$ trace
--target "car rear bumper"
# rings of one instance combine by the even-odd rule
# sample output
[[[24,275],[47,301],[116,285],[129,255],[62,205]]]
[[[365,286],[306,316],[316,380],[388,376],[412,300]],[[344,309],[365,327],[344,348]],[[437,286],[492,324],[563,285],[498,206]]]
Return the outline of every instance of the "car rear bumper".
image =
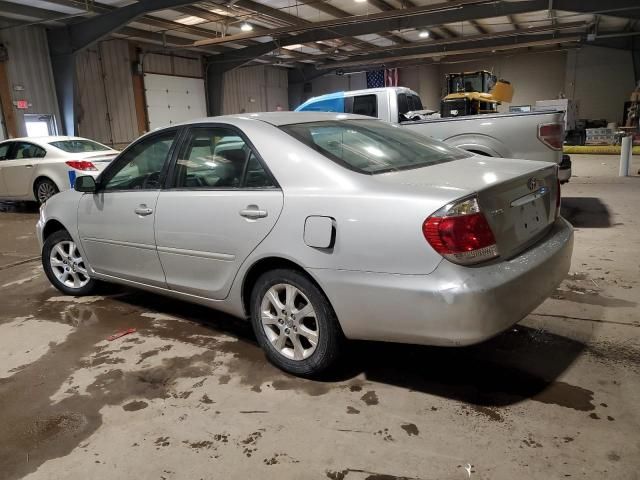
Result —
[[[542,241],[513,259],[479,266],[463,267],[444,260],[430,275],[404,275],[354,271],[315,269],[310,271],[323,288],[336,312],[345,335],[349,338],[450,346],[464,346],[484,341],[507,329],[522,319],[546,299],[566,276],[569,271],[573,246],[573,229],[568,223],[560,217]]]
[[[561,162],[559,166],[558,177],[561,183],[567,183],[571,177],[572,173],[572,163],[569,155],[564,154]]]

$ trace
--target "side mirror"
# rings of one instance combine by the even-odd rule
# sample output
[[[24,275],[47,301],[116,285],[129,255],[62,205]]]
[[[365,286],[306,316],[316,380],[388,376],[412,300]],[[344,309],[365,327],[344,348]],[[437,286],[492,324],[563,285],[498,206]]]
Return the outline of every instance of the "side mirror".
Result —
[[[96,186],[95,178],[91,176],[86,175],[82,176],[76,178],[74,185],[74,189],[79,192],[88,193],[95,193],[97,189],[97,184]]]

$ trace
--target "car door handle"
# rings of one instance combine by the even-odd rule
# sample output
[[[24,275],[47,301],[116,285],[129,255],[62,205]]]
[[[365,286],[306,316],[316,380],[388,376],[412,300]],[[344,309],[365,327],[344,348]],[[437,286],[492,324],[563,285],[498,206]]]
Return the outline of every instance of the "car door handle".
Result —
[[[133,211],[138,215],[141,216],[147,216],[153,213],[153,209],[147,207],[143,205],[140,206]]]
[[[253,205],[249,205],[246,209],[241,210],[239,213],[242,217],[249,219],[255,219],[267,217],[268,213],[266,210],[260,210],[257,206]]]

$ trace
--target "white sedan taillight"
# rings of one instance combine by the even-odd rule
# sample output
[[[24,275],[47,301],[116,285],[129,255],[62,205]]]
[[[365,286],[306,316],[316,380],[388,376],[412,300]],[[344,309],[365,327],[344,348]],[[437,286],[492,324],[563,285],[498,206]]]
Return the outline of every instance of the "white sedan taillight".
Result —
[[[97,171],[97,169],[93,163],[89,161],[83,160],[72,160],[70,161],[66,161],[65,163],[69,166],[75,169],[83,171]]]
[[[477,199],[474,197],[443,207],[425,220],[422,227],[423,234],[428,243],[439,253],[452,262],[467,265],[481,262],[499,256],[494,235],[484,215],[480,210]]]

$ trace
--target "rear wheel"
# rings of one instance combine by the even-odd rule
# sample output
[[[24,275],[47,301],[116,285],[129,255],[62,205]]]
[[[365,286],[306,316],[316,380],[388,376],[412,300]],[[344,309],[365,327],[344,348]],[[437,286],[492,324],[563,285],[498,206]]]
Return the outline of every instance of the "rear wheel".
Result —
[[[281,369],[298,376],[314,376],[330,368],[337,360],[343,340],[343,335],[334,312],[329,302],[319,288],[304,275],[294,270],[278,269],[263,274],[257,281],[253,288],[251,298],[251,318],[254,331],[260,345],[264,350],[269,360]]]
[[[42,178],[37,181],[34,187],[34,192],[37,200],[40,205],[44,204],[51,197],[60,192],[56,185],[53,181],[47,178]]]
[[[44,270],[50,282],[59,290],[66,295],[79,296],[87,295],[93,292],[96,286],[96,280],[90,278],[87,271],[87,266],[74,241],[67,231],[61,230],[52,234],[45,240],[42,253],[42,261]]]

